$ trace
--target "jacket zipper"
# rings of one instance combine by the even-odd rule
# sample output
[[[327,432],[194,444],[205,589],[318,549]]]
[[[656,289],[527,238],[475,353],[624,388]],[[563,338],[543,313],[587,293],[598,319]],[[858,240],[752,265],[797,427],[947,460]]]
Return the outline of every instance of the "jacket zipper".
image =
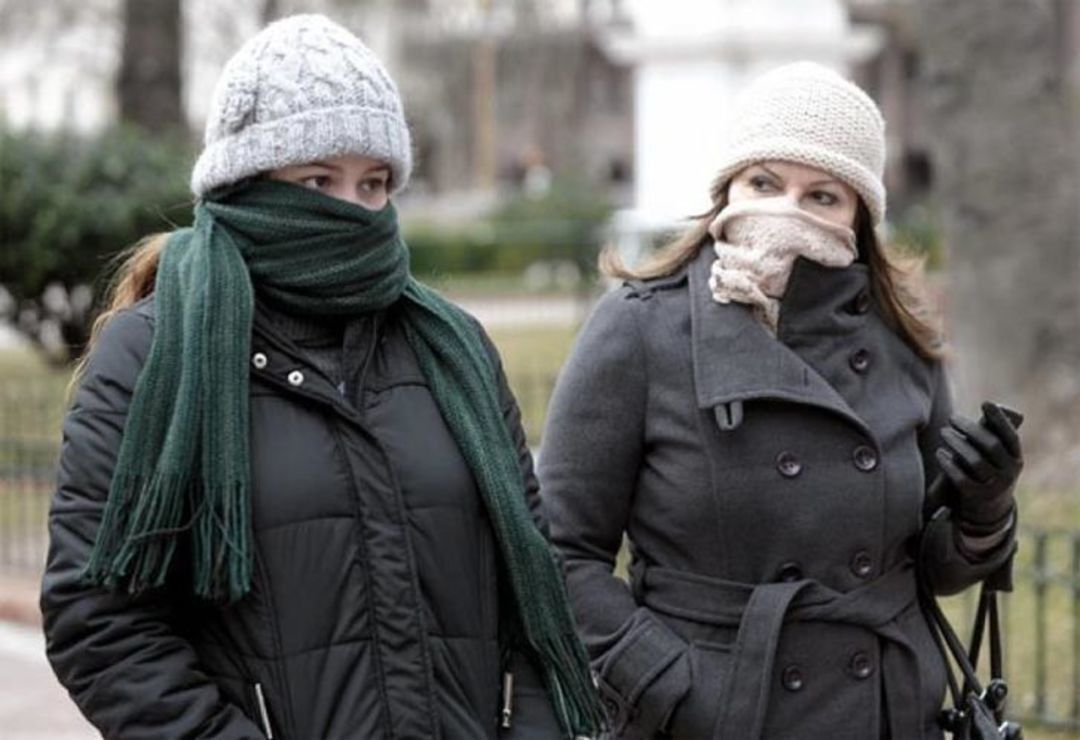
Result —
[[[267,706],[261,683],[257,682],[253,684],[260,717],[264,732],[268,740],[273,740],[274,736],[270,722]]]
[[[513,695],[514,675],[510,670],[503,673],[503,687],[502,685],[503,697],[501,715],[501,727],[509,730],[512,726],[513,704]]]
[[[265,612],[274,647],[278,655],[284,655],[277,616],[274,610],[274,598],[273,585],[257,547],[254,551],[254,561],[257,573],[265,585],[266,597],[267,602]],[[287,672],[282,666],[280,660],[274,660],[270,668],[286,698],[291,696],[290,684]],[[285,700],[281,708],[282,712],[279,718],[285,729],[296,726],[291,701]]]

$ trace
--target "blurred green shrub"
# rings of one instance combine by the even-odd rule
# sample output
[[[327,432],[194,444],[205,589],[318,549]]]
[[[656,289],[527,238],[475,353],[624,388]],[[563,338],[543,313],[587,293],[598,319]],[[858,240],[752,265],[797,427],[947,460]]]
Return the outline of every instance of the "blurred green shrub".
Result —
[[[111,258],[144,236],[190,223],[192,213],[188,179],[193,153],[182,136],[149,135],[133,128],[118,128],[90,137],[62,134],[0,132],[0,284],[11,296],[16,327],[44,348],[52,359],[63,361],[77,353],[87,337],[91,304],[87,287],[100,279]]]
[[[191,198],[188,181],[193,154],[186,142],[178,137],[151,136],[135,129],[119,128],[91,138],[62,135],[0,133],[0,280],[17,300],[38,297],[49,283],[58,282],[68,286],[94,281],[110,257],[148,234],[191,223]]]
[[[504,202],[490,217],[470,226],[447,229],[437,224],[405,224],[405,238],[410,247],[412,271],[422,277],[469,273],[519,274],[536,262],[565,260],[574,262],[583,274],[591,273],[603,238],[602,231],[611,213],[611,205],[601,189],[572,178],[556,179],[543,196],[516,194]]]

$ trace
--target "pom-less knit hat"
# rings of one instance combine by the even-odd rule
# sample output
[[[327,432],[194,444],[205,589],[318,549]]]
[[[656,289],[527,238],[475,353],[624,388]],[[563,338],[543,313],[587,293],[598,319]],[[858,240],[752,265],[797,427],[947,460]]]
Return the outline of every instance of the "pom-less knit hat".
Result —
[[[348,154],[359,154],[386,162],[392,170],[391,186],[395,192],[406,186],[411,170],[410,139],[398,90],[375,54],[350,32],[322,15],[302,14],[272,23],[244,44],[227,63],[215,89],[206,126],[205,147],[194,168],[190,187],[199,198],[216,187],[273,169]]]
[[[876,104],[864,91],[829,68],[810,62],[799,62],[779,67],[757,78],[737,97],[732,113],[728,141],[715,182],[723,186],[737,173],[750,164],[771,160],[789,161],[823,170],[851,186],[866,204],[876,226],[884,219],[886,196],[882,179],[885,161],[884,120]]]

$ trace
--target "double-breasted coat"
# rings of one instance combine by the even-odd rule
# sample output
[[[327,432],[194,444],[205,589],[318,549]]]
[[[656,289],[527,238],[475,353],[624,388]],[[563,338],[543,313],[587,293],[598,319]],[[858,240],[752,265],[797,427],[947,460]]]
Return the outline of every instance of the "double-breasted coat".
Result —
[[[924,360],[885,323],[872,297],[868,267],[829,268],[799,257],[782,301],[777,337],[772,336],[745,305],[714,302],[707,283],[713,250],[705,248],[686,268],[667,278],[627,284],[603,297],[581,334],[554,394],[539,462],[541,488],[553,541],[563,554],[574,611],[613,722],[614,737],[754,740],[759,737],[852,740],[883,737],[905,740],[942,737],[935,721],[944,696],[944,666],[916,601],[914,544],[923,527],[925,485],[936,473],[933,453],[952,408],[942,364]],[[977,559],[965,550],[945,518],[928,534],[927,569],[938,592],[959,590],[1001,566],[1012,552],[1012,538]],[[612,573],[625,534],[630,546],[629,585]]]

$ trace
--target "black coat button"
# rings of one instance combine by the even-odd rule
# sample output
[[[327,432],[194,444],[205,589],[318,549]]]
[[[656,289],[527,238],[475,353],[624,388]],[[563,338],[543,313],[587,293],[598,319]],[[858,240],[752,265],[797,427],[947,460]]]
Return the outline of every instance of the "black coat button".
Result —
[[[857,550],[851,559],[850,568],[853,574],[859,578],[868,578],[873,572],[874,564],[873,559],[869,553],[865,550]]]
[[[874,671],[873,663],[868,654],[862,651],[855,652],[850,660],[849,667],[851,675],[858,680],[864,680],[870,677]]]
[[[851,304],[851,312],[857,314],[864,314],[869,311],[872,303],[869,289],[863,288],[857,295]]]
[[[792,561],[788,561],[781,565],[777,572],[777,581],[784,582],[794,582],[802,579],[803,573],[798,563]]]
[[[869,472],[874,470],[878,464],[878,458],[877,454],[871,447],[864,445],[859,445],[853,452],[853,462],[858,469],[864,472]]]
[[[849,359],[849,364],[854,371],[861,374],[866,372],[870,365],[870,352],[864,348],[860,348],[852,353]]]
[[[804,679],[802,669],[795,663],[784,668],[781,675],[781,682],[784,688],[789,691],[794,692],[800,691],[804,686]]]
[[[798,476],[801,472],[802,466],[798,459],[793,453],[785,451],[780,453],[776,459],[776,466],[781,475],[785,477],[792,478]]]

